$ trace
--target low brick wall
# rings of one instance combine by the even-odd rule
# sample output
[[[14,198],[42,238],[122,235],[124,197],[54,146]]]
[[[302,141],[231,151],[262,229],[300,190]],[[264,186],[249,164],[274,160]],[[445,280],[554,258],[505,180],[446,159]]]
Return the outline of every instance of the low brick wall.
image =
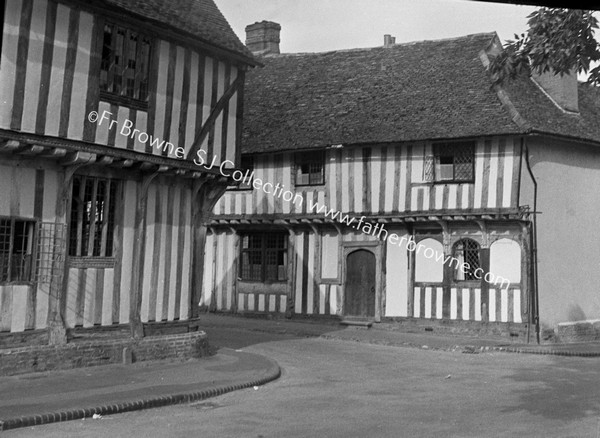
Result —
[[[172,359],[185,360],[191,358],[197,358],[209,355],[209,349],[208,338],[205,332],[198,331],[182,334],[155,336],[147,337],[137,341],[132,338],[104,340],[81,341],[55,346],[45,345],[0,349],[0,375],[4,376],[34,372],[91,366],[127,362],[130,358],[134,362],[163,359]]]
[[[425,332],[431,332],[441,334],[445,334],[490,337],[496,337],[505,339],[509,342],[519,343],[523,343],[527,341],[527,323],[489,322],[475,321],[426,319],[403,317],[384,317],[378,327],[380,328],[410,332],[414,333]]]
[[[577,342],[585,342],[600,341],[600,320],[587,320],[585,321],[579,321],[563,323],[559,323],[556,333],[558,342],[568,343]]]

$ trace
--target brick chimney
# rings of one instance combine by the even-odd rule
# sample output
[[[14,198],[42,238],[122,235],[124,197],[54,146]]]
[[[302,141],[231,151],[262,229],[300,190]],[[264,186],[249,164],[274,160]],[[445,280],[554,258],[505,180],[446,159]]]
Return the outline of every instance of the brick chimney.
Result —
[[[391,47],[395,44],[396,40],[396,38],[389,34],[385,34],[384,37],[384,47],[387,48]]]
[[[533,79],[559,107],[566,111],[578,113],[578,82],[576,73],[564,74],[563,76],[549,72],[538,74],[534,72],[532,76]]]
[[[279,54],[280,52],[279,46],[280,40],[280,34],[281,26],[277,23],[269,21],[262,21],[246,26],[246,45],[251,52],[256,55]]]

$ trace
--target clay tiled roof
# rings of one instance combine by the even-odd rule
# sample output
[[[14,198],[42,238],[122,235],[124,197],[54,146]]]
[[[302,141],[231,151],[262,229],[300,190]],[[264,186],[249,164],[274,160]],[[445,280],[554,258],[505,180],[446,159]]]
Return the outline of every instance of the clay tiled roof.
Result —
[[[600,142],[600,125],[592,122],[600,115],[599,92],[582,85],[583,96],[580,100],[581,116],[567,115],[557,108],[529,78],[520,79],[506,87],[507,97],[526,123],[516,123],[505,102],[501,102],[479,55],[499,39],[494,32],[444,40],[429,41],[374,48],[318,53],[273,55],[260,58],[265,67],[248,72],[246,84],[243,151],[247,153],[278,150],[318,148],[330,145],[428,140],[471,137],[501,134],[517,134],[535,131],[554,133]]]
[[[168,25],[178,31],[186,33],[194,37],[252,60],[253,56],[233,31],[213,0],[104,0],[105,2],[123,9],[144,18]]]
[[[521,80],[509,82],[503,85],[515,107],[530,126],[531,131],[539,133],[553,135],[591,142],[600,143],[600,88],[582,83],[578,84],[579,108],[579,114],[566,114],[552,103],[528,77]]]

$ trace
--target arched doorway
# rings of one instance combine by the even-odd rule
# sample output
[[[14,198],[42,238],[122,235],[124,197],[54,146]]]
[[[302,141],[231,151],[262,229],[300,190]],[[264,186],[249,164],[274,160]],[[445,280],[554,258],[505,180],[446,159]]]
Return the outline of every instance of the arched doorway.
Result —
[[[346,316],[375,317],[376,288],[376,256],[371,252],[364,249],[359,249],[348,254],[346,261],[346,275],[344,305],[344,312]]]

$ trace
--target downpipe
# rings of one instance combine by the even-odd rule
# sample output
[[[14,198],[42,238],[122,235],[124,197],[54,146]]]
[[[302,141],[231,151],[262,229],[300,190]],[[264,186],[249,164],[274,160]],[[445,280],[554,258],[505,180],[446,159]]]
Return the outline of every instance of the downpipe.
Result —
[[[531,224],[530,242],[531,254],[530,276],[531,282],[531,298],[529,315],[528,334],[528,344],[529,342],[529,328],[533,322],[535,325],[535,331],[537,344],[540,344],[539,304],[538,283],[537,250],[537,195],[538,187],[537,182],[531,168],[529,157],[529,151],[527,143],[523,137],[521,139],[521,149],[525,154],[525,161],[527,169],[533,183],[534,190],[533,199],[533,218]]]

